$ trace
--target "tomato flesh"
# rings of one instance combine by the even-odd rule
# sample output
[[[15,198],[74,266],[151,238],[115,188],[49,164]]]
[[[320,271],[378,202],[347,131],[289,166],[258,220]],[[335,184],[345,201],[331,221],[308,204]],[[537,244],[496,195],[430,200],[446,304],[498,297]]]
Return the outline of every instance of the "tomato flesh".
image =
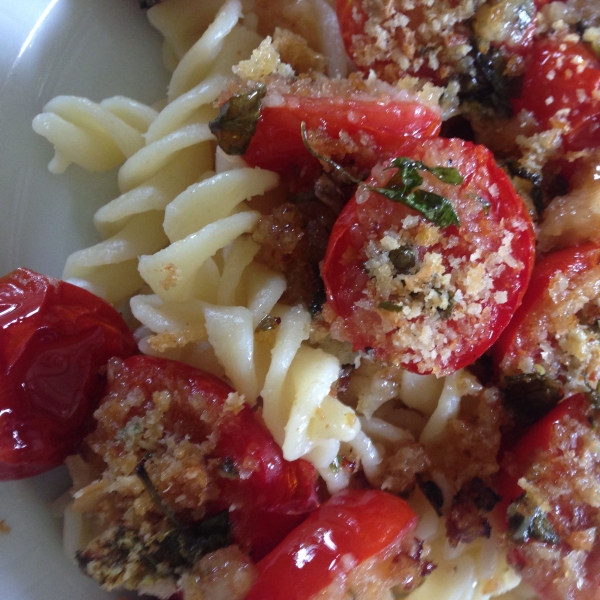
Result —
[[[343,559],[351,556],[358,564],[384,550],[401,538],[409,535],[416,525],[418,517],[403,500],[384,492],[372,490],[346,490],[337,494],[318,508],[312,515],[283,540],[277,548],[258,563],[259,577],[245,600],[309,600],[332,583],[335,578],[348,572]]]
[[[566,150],[575,151],[587,148],[597,148],[600,144],[600,59],[584,44],[564,41],[560,39],[542,39],[535,42],[529,57],[530,65],[526,73],[521,97],[513,102],[517,111],[523,109],[532,111],[542,131],[557,126],[564,129],[563,145]]]
[[[495,164],[493,156],[486,148],[457,139],[432,138],[398,145],[395,156],[407,156],[431,166],[454,166],[465,179],[460,186],[451,186],[423,173],[426,189],[449,198],[461,222],[460,227],[436,228],[413,210],[400,203],[393,202],[376,193],[361,191],[345,208],[338,218],[331,234],[322,271],[333,336],[351,341],[355,349],[373,348],[379,357],[420,373],[448,374],[471,363],[491,346],[509,321],[522,298],[530,276],[534,258],[534,237],[532,224],[527,210],[506,176]],[[383,261],[385,269],[391,269],[383,247],[390,248],[390,235],[413,247],[421,264],[416,273],[444,273],[427,288],[425,283],[398,275],[379,283],[382,270],[370,268],[374,261]],[[444,284],[457,301],[449,315],[427,307],[428,298]],[[370,185],[384,185],[394,172],[389,163],[382,163],[372,173]],[[429,345],[420,337],[426,327],[431,329],[434,342]],[[373,243],[380,249],[373,260]],[[412,303],[415,296],[421,304]]]
[[[100,298],[75,286],[23,269],[18,269],[0,279],[0,480],[24,478],[43,472],[59,465],[75,448],[92,426],[92,414],[104,391],[105,379],[101,371],[110,357],[126,357],[136,352],[137,347],[132,335],[120,315]]]

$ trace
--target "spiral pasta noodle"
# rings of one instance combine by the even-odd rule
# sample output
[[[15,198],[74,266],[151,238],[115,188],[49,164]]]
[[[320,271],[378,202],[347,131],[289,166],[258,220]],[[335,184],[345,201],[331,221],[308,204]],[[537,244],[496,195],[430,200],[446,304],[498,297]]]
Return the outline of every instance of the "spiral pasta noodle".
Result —
[[[64,172],[69,165],[73,163],[91,171],[105,171],[117,166],[134,154],[144,146],[144,134],[158,113],[151,108],[135,101],[124,97],[112,97],[97,104],[88,99],[70,96],[58,96],[44,106],[44,112],[33,119],[33,130],[44,137],[55,146],[55,155],[49,165],[49,170],[56,174]]]
[[[171,0],[151,9],[149,19],[165,36],[164,59],[172,74],[165,106],[158,111],[129,99],[114,97],[97,104],[85,99],[62,96],[49,102],[32,126],[56,147],[50,170],[59,173],[72,163],[93,171],[106,170],[120,165],[118,180],[120,195],[97,211],[93,221],[103,241],[69,256],[62,276],[118,306],[129,300],[132,314],[141,325],[136,334],[141,352],[179,360],[227,379],[249,405],[262,401],[262,419],[288,460],[306,459],[314,465],[332,494],[349,486],[351,471],[333,468],[339,456],[350,456],[373,485],[380,488],[382,468],[394,445],[416,441],[426,448],[444,435],[448,422],[458,414],[463,397],[482,393],[483,387],[464,370],[442,379],[402,372],[395,380],[367,368],[350,407],[337,398],[335,390],[344,362],[338,353],[311,340],[311,316],[304,307],[285,305],[286,277],[255,260],[261,248],[251,235],[262,216],[252,199],[278,191],[280,176],[219,154],[208,123],[217,116],[216,104],[237,64],[251,56],[263,41],[243,15],[241,0],[206,2]],[[432,547],[432,559],[441,565],[408,599],[487,600],[518,587],[520,578],[509,569],[492,539],[452,548],[446,542],[444,524],[418,490],[411,500],[421,517],[418,535]],[[325,0],[310,0],[321,25],[320,37],[331,75],[345,75],[346,61],[334,11]],[[412,429],[401,417],[394,419],[394,400],[403,402],[403,411],[414,410],[420,420]],[[442,478],[438,483],[447,506],[456,490]],[[372,357],[351,353],[355,368],[372,362]],[[333,31],[329,40],[323,31]]]

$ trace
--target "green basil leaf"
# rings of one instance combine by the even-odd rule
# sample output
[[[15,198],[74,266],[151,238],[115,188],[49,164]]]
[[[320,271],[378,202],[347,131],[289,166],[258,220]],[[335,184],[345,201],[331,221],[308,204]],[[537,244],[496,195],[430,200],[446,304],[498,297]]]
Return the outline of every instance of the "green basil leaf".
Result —
[[[427,168],[427,170],[440,180],[445,183],[453,185],[461,185],[463,182],[463,178],[457,169],[452,167],[436,167],[434,168]]]
[[[389,301],[379,302],[378,307],[379,309],[386,310],[392,312],[402,312],[403,308],[402,306],[393,303]]]
[[[386,188],[376,188],[369,186],[364,186],[369,190],[380,194],[392,201],[402,203],[419,212],[426,218],[442,229],[451,225],[460,226],[460,221],[450,201],[444,197],[437,194],[418,189],[408,194]]]
[[[306,130],[306,124],[302,121],[301,126],[302,139],[306,148],[315,158],[328,164],[352,182],[369,191],[380,194],[390,200],[404,204],[420,213],[426,218],[442,229],[450,225],[460,226],[460,221],[450,201],[443,196],[415,188],[422,184],[423,180],[417,170],[425,170],[431,172],[440,179],[443,177],[454,185],[462,184],[463,179],[456,169],[444,167],[431,168],[418,161],[413,160],[407,157],[396,157],[391,162],[392,166],[387,168],[397,168],[398,172],[393,176],[386,187],[373,187],[354,177],[332,159],[322,156],[312,148],[308,140]]]
[[[234,95],[221,107],[218,116],[208,124],[211,131],[216,137],[218,144],[227,155],[244,155],[254,135],[260,114],[261,102],[266,93],[265,85],[260,85],[248,93]]]

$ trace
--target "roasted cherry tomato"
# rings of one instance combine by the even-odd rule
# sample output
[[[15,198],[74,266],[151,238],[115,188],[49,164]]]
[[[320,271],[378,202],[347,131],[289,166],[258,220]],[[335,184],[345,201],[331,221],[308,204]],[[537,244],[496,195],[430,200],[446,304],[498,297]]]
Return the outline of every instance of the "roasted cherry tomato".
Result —
[[[597,600],[600,596],[600,541],[594,534],[600,515],[595,494],[600,484],[600,459],[590,449],[598,445],[598,437],[590,422],[593,418],[591,405],[583,394],[576,394],[563,401],[549,413],[528,429],[512,449],[505,455],[500,476],[500,491],[503,501],[498,505],[500,522],[507,531],[508,561],[543,600],[561,600],[565,598],[576,600]]]
[[[550,412],[539,420],[526,431],[507,455],[501,474],[500,487],[500,493],[502,500],[498,507],[499,514],[502,522],[506,528],[506,510],[510,504],[523,495],[524,491],[517,482],[536,461],[542,453],[547,452],[552,449],[552,438],[556,427],[567,418],[574,419],[581,423],[587,423],[587,417],[589,410],[589,403],[583,394],[577,394],[566,399],[559,404]]]
[[[571,151],[600,147],[600,60],[589,47],[581,43],[569,42],[558,39],[541,39],[534,44],[529,57],[530,64],[525,76],[521,97],[514,101],[515,110],[525,109],[532,112],[539,124],[540,130],[546,130],[556,127],[563,130],[563,145],[565,149]]]
[[[362,94],[343,89],[338,96],[316,91],[314,96],[303,96],[299,94],[279,94],[274,101],[269,93],[263,101],[255,133],[244,157],[247,162],[254,166],[275,171],[281,174],[287,174],[291,171],[300,172],[308,165],[319,166],[317,160],[309,154],[303,143],[301,135],[301,123],[305,121],[307,130],[319,130],[338,143],[342,132],[349,142],[368,147],[372,153],[387,155],[396,148],[398,138],[409,136],[422,137],[437,135],[441,126],[441,116],[438,107],[425,105],[415,100],[402,99],[392,96],[382,96],[380,100],[371,99]]]
[[[323,504],[305,521],[283,540],[277,548],[258,563],[259,577],[245,600],[310,600],[337,580],[343,589],[344,582],[351,571],[356,569],[367,560],[392,548],[396,548],[396,558],[402,551],[402,542],[410,540],[418,517],[403,500],[384,492],[372,490],[347,490],[339,493]]]
[[[600,314],[598,303],[600,296],[600,246],[588,244],[556,251],[546,256],[535,266],[529,287],[520,307],[493,349],[496,367],[499,373],[508,376],[538,372],[575,390],[595,389],[600,381],[600,338],[596,332]]]
[[[367,72],[374,70],[382,79],[392,82],[407,74],[414,75],[439,83],[447,81],[452,75],[466,75],[464,49],[469,47],[475,37],[481,47],[489,44],[501,49],[506,59],[515,54],[523,54],[532,41],[535,31],[535,17],[544,0],[535,3],[518,0],[505,0],[501,2],[480,2],[471,15],[464,13],[462,17],[445,19],[458,6],[454,1],[418,2],[406,3],[395,15],[389,4],[365,0],[336,0],[336,10],[346,51],[360,70]],[[471,62],[470,74],[474,82],[479,79],[489,84],[489,69],[481,74],[474,70]],[[469,58],[474,57],[474,51],[470,51]]]
[[[486,148],[457,139],[432,138],[398,145],[396,154],[420,161],[429,167],[455,167],[463,178],[461,185],[445,184],[428,172],[421,171],[425,190],[449,198],[460,221],[460,226],[438,227],[403,204],[391,201],[379,194],[361,189],[340,214],[331,234],[322,270],[328,300],[323,313],[331,325],[331,334],[339,339],[351,341],[355,349],[373,349],[379,357],[415,372],[445,375],[470,364],[491,346],[509,321],[521,301],[530,276],[534,258],[534,234],[529,214],[506,175],[496,166],[493,156]],[[383,187],[397,173],[389,161],[375,167],[367,184]]]
[[[123,442],[118,440],[118,434],[134,419],[153,409],[155,394],[166,393],[170,399],[169,407],[160,419],[164,434],[187,439],[196,444],[209,443],[203,467],[213,476],[219,493],[214,510],[231,509],[234,536],[238,534],[237,542],[255,557],[275,546],[300,519],[285,519],[289,515],[304,515],[318,507],[317,475],[313,466],[305,460],[285,461],[281,450],[258,415],[238,398],[234,403],[227,400],[235,392],[231,387],[212,375],[181,363],[160,358],[137,355],[118,365],[118,373],[112,380],[108,395],[99,408],[100,414],[97,428],[86,440],[91,447],[118,457],[123,450]],[[115,395],[124,398],[131,394],[139,399],[135,406],[116,412],[111,403]],[[262,520],[263,530],[259,531],[247,523],[253,516]],[[176,497],[171,499],[169,490],[165,490],[163,497],[176,506]],[[279,525],[289,521],[291,525],[279,530]]]
[[[23,269],[18,269],[0,279],[0,480],[28,477],[58,466],[90,430],[93,412],[104,391],[105,379],[101,370],[112,356],[126,357],[136,352],[137,347],[132,335],[120,315],[110,306],[94,295],[75,286]]]

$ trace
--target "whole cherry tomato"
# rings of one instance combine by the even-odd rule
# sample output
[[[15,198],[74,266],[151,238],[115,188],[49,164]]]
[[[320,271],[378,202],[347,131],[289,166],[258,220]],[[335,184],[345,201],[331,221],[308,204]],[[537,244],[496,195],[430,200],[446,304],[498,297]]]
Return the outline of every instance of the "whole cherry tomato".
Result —
[[[137,347],[132,335],[120,315],[100,298],[75,286],[20,268],[0,279],[0,480],[24,478],[57,467],[91,429],[93,412],[104,391],[105,380],[102,370],[112,356],[126,357],[136,352]]]
[[[432,138],[397,145],[397,155],[420,161],[428,167],[455,167],[464,180],[458,186],[445,183],[425,171],[419,171],[427,191],[450,199],[461,226],[438,227],[404,204],[392,201],[377,193],[361,189],[340,214],[331,233],[322,271],[327,297],[324,316],[332,324],[331,333],[339,339],[351,341],[355,349],[373,349],[378,356],[415,372],[445,375],[470,364],[492,345],[511,318],[520,303],[528,283],[534,259],[534,234],[529,214],[506,175],[496,166],[493,155],[485,148],[457,139]],[[382,187],[399,173],[390,161],[375,167],[367,184]]]
[[[337,578],[345,578],[350,570],[405,539],[410,538],[417,522],[417,516],[404,501],[390,494],[376,490],[346,490],[337,494],[323,504],[285,538],[277,548],[258,563],[259,577],[245,600],[310,600],[325,589]]]
[[[160,418],[163,434],[188,439],[197,445],[210,441],[206,464],[201,467],[212,473],[219,497],[213,510],[230,510],[234,539],[255,558],[272,549],[306,514],[318,507],[317,474],[313,466],[305,460],[286,461],[280,448],[258,415],[237,397],[233,388],[212,375],[181,363],[161,358],[137,355],[117,364],[106,398],[100,403],[98,427],[85,441],[103,455],[117,459],[124,450],[124,443],[117,435],[134,419],[153,409],[156,394],[166,393],[170,400],[168,408]],[[169,489],[162,491],[162,496],[173,506],[177,505],[176,496],[171,499]],[[130,407],[123,400],[132,395],[139,401]],[[138,448],[139,460],[144,458],[145,450]],[[260,523],[248,523],[253,518],[260,519]],[[116,399],[122,399],[115,408]]]
[[[303,143],[301,135],[301,123],[305,122],[307,130],[319,129],[338,142],[342,132],[350,140],[359,145],[368,145],[371,152],[387,155],[396,148],[398,138],[412,136],[420,138],[438,134],[441,126],[441,115],[439,109],[414,100],[383,96],[378,100],[366,98],[364,94],[345,91],[336,96],[321,94],[310,96],[289,93],[278,96],[276,102],[270,100],[269,93],[264,99],[255,133],[244,157],[247,162],[254,166],[275,171],[281,174],[287,174],[291,171],[299,172],[308,165],[318,166],[318,161],[310,155]]]
[[[536,41],[529,57],[529,66],[525,76],[521,96],[513,102],[516,110],[524,109],[532,112],[539,124],[540,130],[545,130],[557,127],[563,129],[563,145],[566,150],[572,151],[600,147],[600,60],[589,47],[580,42],[566,41],[559,38],[549,38]]]
[[[600,365],[595,357],[600,351],[600,343],[595,332],[596,324],[600,318],[600,311],[597,306],[597,299],[600,295],[600,245],[586,244],[553,252],[545,256],[535,265],[530,283],[521,305],[493,348],[493,354],[497,372],[504,375],[513,376],[526,372],[535,372],[541,368],[548,377],[563,384],[570,380],[571,384],[584,390],[586,385],[594,389],[600,379]],[[581,354],[579,349],[584,342],[589,350]]]

